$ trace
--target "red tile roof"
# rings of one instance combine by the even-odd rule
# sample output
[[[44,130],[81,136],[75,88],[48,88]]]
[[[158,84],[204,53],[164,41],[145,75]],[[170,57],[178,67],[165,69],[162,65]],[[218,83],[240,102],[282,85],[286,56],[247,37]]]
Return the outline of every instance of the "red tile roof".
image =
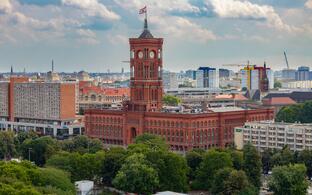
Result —
[[[80,93],[85,95],[87,94],[94,93],[98,95],[113,96],[130,96],[130,89],[128,88],[103,88],[96,86],[84,85],[83,83],[81,86],[79,82],[79,89]]]
[[[296,102],[290,98],[288,97],[274,97],[267,99],[263,99],[263,104],[266,105],[289,105],[296,104]]]

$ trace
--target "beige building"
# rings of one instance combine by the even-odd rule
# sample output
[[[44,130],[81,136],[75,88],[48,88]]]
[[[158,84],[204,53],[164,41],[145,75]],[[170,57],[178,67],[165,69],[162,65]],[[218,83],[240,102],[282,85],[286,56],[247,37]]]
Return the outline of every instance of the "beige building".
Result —
[[[237,148],[238,149],[242,149],[245,144],[250,142],[260,151],[267,149],[281,149],[288,144],[290,150],[295,151],[300,151],[306,149],[312,150],[312,124],[288,123],[281,123],[270,121],[262,121],[260,122],[246,122],[243,127],[236,127],[234,130],[234,142]]]

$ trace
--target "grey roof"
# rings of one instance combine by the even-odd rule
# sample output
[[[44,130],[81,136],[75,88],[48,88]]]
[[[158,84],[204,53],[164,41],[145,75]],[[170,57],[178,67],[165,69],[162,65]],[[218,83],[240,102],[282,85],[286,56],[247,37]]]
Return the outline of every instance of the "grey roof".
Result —
[[[155,38],[153,36],[148,29],[147,19],[145,17],[144,24],[144,29],[140,36],[138,37],[144,39]]]

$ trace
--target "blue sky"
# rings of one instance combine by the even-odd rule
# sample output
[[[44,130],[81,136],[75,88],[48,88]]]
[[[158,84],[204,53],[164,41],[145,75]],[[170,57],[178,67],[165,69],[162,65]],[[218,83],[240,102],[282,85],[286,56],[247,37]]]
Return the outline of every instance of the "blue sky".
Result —
[[[44,72],[50,70],[50,63],[53,58],[56,70],[70,72],[84,70],[92,72],[120,71],[123,66],[128,71],[128,65],[120,62],[129,58],[129,52],[128,37],[136,37],[141,33],[143,25],[143,17],[138,14],[139,9],[147,5],[150,30],[154,36],[164,38],[164,65],[166,69],[176,71],[196,68],[200,66],[209,66],[220,67],[224,64],[244,63],[249,59],[252,63],[263,64],[264,59],[273,69],[282,69],[285,65],[283,50],[287,51],[290,64],[293,68],[303,65],[312,67],[312,0],[153,0],[0,0],[0,72],[9,71],[12,64],[16,71],[21,71],[25,68],[29,71],[37,71]]]

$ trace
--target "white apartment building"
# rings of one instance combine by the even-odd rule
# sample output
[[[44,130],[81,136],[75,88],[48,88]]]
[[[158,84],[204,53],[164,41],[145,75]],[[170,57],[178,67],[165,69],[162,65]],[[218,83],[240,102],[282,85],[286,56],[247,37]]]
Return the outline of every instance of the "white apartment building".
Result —
[[[246,122],[243,127],[236,127],[234,131],[234,142],[238,149],[243,149],[244,144],[251,143],[260,151],[267,149],[282,149],[285,145],[289,146],[290,150],[295,151],[300,151],[306,149],[312,149],[312,124],[288,123],[280,123],[272,121],[262,121],[258,122]]]
[[[305,80],[303,81],[294,81],[286,82],[282,82],[282,86],[283,88],[292,89],[311,89],[312,87],[312,81],[310,80]]]
[[[177,89],[178,87],[178,83],[177,74],[173,72],[163,72],[163,78],[162,76],[163,80],[163,85],[164,89]]]

